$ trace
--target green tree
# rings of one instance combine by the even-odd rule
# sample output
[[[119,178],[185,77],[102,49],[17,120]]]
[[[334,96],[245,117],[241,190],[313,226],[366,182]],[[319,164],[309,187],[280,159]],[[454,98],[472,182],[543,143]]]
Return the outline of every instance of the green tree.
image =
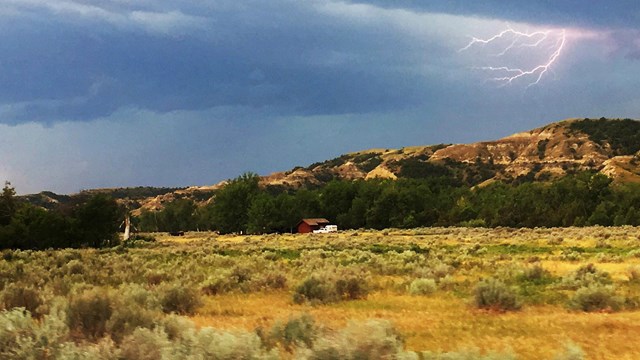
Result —
[[[140,231],[145,232],[155,232],[160,231],[159,229],[157,215],[157,211],[151,211],[144,208],[140,213],[137,220]]]
[[[270,233],[277,230],[278,210],[273,198],[265,193],[260,193],[254,198],[248,211],[248,218],[247,231],[250,233],[257,234]]]
[[[4,187],[0,196],[0,226],[9,224],[18,207],[17,201],[15,197],[16,193],[10,182],[6,181]]]
[[[357,191],[356,185],[350,181],[341,181],[333,180],[323,187],[320,195],[322,210],[322,216],[333,222],[337,220],[339,216],[348,212],[351,207],[351,204],[356,195]]]
[[[195,230],[196,228],[196,211],[197,207],[193,201],[189,199],[178,199],[166,204],[164,209],[155,214],[157,218],[157,225],[158,231],[164,231],[171,232]],[[146,219],[150,221],[152,219]]]
[[[70,227],[69,220],[60,213],[56,211],[48,211],[44,209],[30,205],[26,205],[20,207],[16,212],[10,225],[13,243],[12,248],[33,249],[61,248],[78,246],[79,244],[72,243],[73,239],[70,235]]]
[[[307,218],[322,217],[322,213],[320,199],[320,191],[313,191],[305,189],[300,189],[294,195],[297,212],[299,216],[298,217],[297,221],[303,218]]]
[[[118,230],[122,215],[122,212],[115,200],[103,194],[99,194],[91,197],[87,202],[76,207],[73,212],[72,227],[72,231],[77,242],[82,246],[88,246],[96,248],[115,245],[118,241]]]
[[[246,173],[232,180],[221,189],[216,192],[210,209],[209,209],[214,228],[223,233],[242,232],[246,232],[249,217],[248,213],[252,202],[259,192],[259,175],[252,173]]]
[[[588,225],[596,225],[609,226],[613,225],[613,220],[610,215],[611,213],[611,209],[614,205],[609,202],[603,202],[598,205],[592,214],[587,221]]]

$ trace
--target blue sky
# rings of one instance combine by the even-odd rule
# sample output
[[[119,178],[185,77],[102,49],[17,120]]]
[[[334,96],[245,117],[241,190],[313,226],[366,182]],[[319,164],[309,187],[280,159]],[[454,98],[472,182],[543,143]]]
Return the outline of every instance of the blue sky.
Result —
[[[243,0],[202,1],[188,0],[88,1],[0,0],[0,179],[10,180],[21,194],[48,190],[70,194],[86,188],[127,186],[179,186],[212,184],[250,170],[264,175],[363,149],[490,140],[570,117],[640,117],[640,5],[636,1],[520,0],[508,1],[425,1]]]

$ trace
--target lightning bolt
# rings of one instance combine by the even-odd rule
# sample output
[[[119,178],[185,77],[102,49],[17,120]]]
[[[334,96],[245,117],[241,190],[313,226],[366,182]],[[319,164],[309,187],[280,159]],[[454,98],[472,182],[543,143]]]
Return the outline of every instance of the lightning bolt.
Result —
[[[536,55],[542,52],[543,62],[536,64],[525,67],[514,67],[503,64],[497,64],[489,66],[476,67],[474,68],[496,74],[491,80],[499,83],[503,86],[510,84],[518,80],[531,79],[527,87],[539,84],[544,75],[548,72],[560,56],[564,48],[566,41],[566,32],[564,29],[557,31],[548,30],[544,31],[527,32],[517,31],[508,26],[508,28],[488,38],[484,39],[475,37],[464,47],[458,50],[458,52],[463,52],[478,46],[491,46],[499,51],[491,56],[499,58],[506,56],[513,52],[517,48],[528,48],[535,49]],[[507,44],[503,44],[506,40]],[[532,57],[530,53],[528,57]]]

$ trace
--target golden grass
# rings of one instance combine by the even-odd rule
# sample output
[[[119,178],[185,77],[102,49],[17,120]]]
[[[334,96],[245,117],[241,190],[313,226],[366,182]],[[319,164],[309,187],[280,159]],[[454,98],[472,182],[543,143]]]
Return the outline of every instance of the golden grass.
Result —
[[[382,292],[372,294],[367,299],[321,306],[301,305],[292,304],[290,292],[254,294],[229,294],[209,298],[199,314],[192,318],[198,326],[212,326],[217,328],[253,330],[258,327],[269,328],[277,321],[304,313],[312,315],[318,323],[333,329],[344,327],[349,321],[375,318],[390,320],[403,337],[408,350],[451,351],[466,349],[479,349],[484,352],[513,352],[520,359],[551,359],[568,343],[572,342],[582,347],[589,359],[640,359],[640,347],[636,346],[640,330],[640,312],[602,313],[579,313],[552,306],[525,307],[522,311],[503,314],[476,310],[463,300],[443,293],[430,297],[421,297]]]
[[[292,304],[291,291],[261,292],[247,294],[233,293],[207,297],[204,305],[193,319],[198,326],[212,326],[217,328],[253,330],[258,327],[269,328],[277,321],[285,321],[290,317],[308,313],[320,324],[331,329],[343,328],[349,321],[376,318],[390,320],[405,340],[407,350],[458,351],[466,348],[479,349],[484,352],[511,352],[521,359],[551,359],[562,350],[567,343],[575,343],[583,349],[587,359],[640,359],[640,346],[636,346],[640,333],[640,311],[626,311],[615,313],[586,313],[570,311],[562,305],[526,305],[520,312],[496,313],[477,310],[464,299],[455,296],[453,292],[440,290],[431,297],[410,296],[398,293],[398,284],[406,283],[407,277],[375,275],[372,280],[378,290],[363,300],[351,301],[319,306]],[[638,228],[595,228],[582,229],[455,229],[433,228],[411,230],[363,231],[350,231],[337,234],[311,235],[220,236],[209,234],[189,234],[183,238],[161,237],[162,242],[186,244],[207,238],[236,247],[248,243],[295,248],[316,244],[320,246],[329,242],[368,246],[372,244],[417,244],[421,246],[447,246],[462,250],[479,244],[483,246],[523,245],[551,249],[547,254],[516,252],[502,259],[498,253],[488,253],[477,257],[498,267],[510,263],[528,266],[524,261],[530,257],[539,257],[539,264],[556,276],[564,276],[589,263],[593,263],[599,270],[609,272],[616,283],[626,284],[628,267],[640,265],[640,258],[625,255],[640,245]],[[478,278],[491,275],[491,267],[484,266],[484,270],[453,273],[453,279],[460,282],[466,280],[473,284]],[[577,261],[564,260],[561,255],[573,248],[590,250]],[[618,260],[608,261],[597,257],[597,246],[603,242],[612,247],[606,256]],[[629,290],[638,293],[637,285]]]

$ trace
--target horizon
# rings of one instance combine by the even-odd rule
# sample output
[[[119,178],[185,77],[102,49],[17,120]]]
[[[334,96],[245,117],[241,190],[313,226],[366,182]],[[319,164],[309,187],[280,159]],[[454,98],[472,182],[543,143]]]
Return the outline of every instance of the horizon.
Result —
[[[410,145],[397,148],[376,148],[376,147],[351,151],[338,155],[338,157],[344,155],[377,150],[383,151],[396,150],[407,148],[436,146],[442,144],[454,145],[465,144],[470,144],[497,141],[503,138],[525,132],[547,127],[554,124],[558,124],[566,122],[587,119],[604,119],[612,121],[630,120],[640,122],[640,119],[620,118],[590,117],[592,118],[567,118],[562,120],[551,122],[536,128],[526,129],[497,138],[491,139],[483,139],[469,143],[436,143],[420,145]],[[17,193],[18,196],[36,195],[43,192],[52,192],[58,195],[76,195],[83,192],[123,189],[146,188],[144,187],[155,188],[164,188],[187,189],[192,187],[201,188],[219,185],[221,183],[232,180],[243,175],[243,173],[229,177],[213,184],[188,184],[172,186],[135,185],[125,186],[119,186],[81,189],[72,193],[58,193],[48,190],[42,190],[35,193]],[[313,163],[299,164],[287,169],[268,172],[268,173],[259,174],[249,170],[244,173],[253,173],[261,177],[267,177],[275,173],[284,172],[288,171],[297,167],[306,167]],[[328,161],[335,158],[320,159],[319,162]]]
[[[5,2],[0,14],[0,63],[4,70],[0,75],[0,179],[10,181],[20,195],[49,191],[68,195],[84,189],[145,186],[176,187],[211,185],[249,171],[264,175],[370,148],[396,148],[442,143],[467,143],[492,140],[569,118],[640,118],[640,101],[634,95],[640,83],[640,4],[627,0],[610,3],[584,4],[575,0],[550,3],[542,0],[505,3],[493,0],[474,2],[436,0],[425,4],[407,0],[397,2],[318,0],[302,3],[223,0],[209,5],[186,0],[133,3],[72,0]]]

